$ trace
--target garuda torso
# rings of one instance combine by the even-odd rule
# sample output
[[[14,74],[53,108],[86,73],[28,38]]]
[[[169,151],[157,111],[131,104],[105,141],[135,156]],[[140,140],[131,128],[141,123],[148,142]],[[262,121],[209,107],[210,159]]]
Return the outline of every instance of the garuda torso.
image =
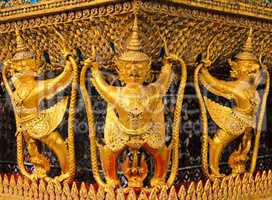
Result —
[[[162,98],[159,88],[152,88],[149,86],[141,86],[141,89],[130,88],[124,87],[120,88],[120,92],[117,97],[115,105],[111,104],[108,106],[106,122],[105,129],[105,140],[106,144],[111,150],[116,151],[120,150],[127,145],[134,145],[140,146],[146,143],[151,147],[157,149],[163,146],[165,142],[165,130],[163,108],[162,102]]]
[[[65,98],[53,106],[48,109],[42,110],[40,108],[40,102],[45,98],[42,90],[43,84],[33,78],[28,78],[24,76],[20,77],[13,78],[13,83],[15,90],[13,91],[12,100],[14,103],[14,107],[17,124],[17,132],[20,131],[26,132],[32,137],[37,139],[46,136],[54,130],[58,126],[62,119],[66,109],[68,100],[69,99]]]

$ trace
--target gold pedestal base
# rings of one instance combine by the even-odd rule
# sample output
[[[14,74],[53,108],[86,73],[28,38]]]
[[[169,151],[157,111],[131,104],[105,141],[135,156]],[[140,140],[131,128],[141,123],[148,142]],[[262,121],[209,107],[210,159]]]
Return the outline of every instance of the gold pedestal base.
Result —
[[[20,176],[10,175],[12,176],[4,175],[0,176],[0,200],[18,200],[25,199],[23,200],[38,199],[81,199],[79,200],[87,199],[96,200],[111,199],[132,199],[151,200],[159,199],[157,200],[168,199],[174,200],[183,199],[211,199],[216,200],[229,199],[250,200],[254,199],[263,200],[268,199],[272,197],[272,170],[268,171],[258,172],[254,177],[249,174],[246,174],[234,177],[228,177],[221,179],[217,179],[213,182],[208,181],[191,182],[188,188],[184,185],[179,186],[173,186],[169,188],[164,187],[159,190],[154,188],[148,191],[143,187],[141,192],[137,192],[133,190],[128,190],[120,188],[115,190],[110,190],[106,191],[102,188],[95,189],[98,187],[91,185],[87,185],[83,183],[80,185],[75,182],[69,185],[66,183],[62,184],[54,183],[45,183],[44,181],[36,182],[31,182]]]

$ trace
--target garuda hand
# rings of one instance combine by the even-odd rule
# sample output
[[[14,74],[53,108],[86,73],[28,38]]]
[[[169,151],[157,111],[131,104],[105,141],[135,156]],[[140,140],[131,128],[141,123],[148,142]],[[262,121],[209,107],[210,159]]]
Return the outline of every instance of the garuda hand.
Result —
[[[206,58],[202,60],[203,66],[207,68],[210,68],[212,64],[212,62],[207,58]]]

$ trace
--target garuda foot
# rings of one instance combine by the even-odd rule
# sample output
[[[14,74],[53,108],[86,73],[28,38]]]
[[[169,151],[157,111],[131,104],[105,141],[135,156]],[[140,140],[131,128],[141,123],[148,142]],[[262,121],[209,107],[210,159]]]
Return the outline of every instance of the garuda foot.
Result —
[[[210,176],[211,180],[218,179],[220,179],[226,177],[226,175],[222,174],[211,174]]]
[[[220,173],[219,170],[216,169],[212,167],[210,167],[211,171],[210,177],[213,179],[220,178],[221,178],[225,177],[225,175]]]
[[[44,179],[47,175],[46,174],[46,170],[39,166],[35,166],[35,168],[32,174],[26,173],[28,174],[23,174],[24,176],[33,181],[36,181],[40,179]]]
[[[151,187],[156,188],[159,190],[161,190],[163,188],[168,188],[168,186],[164,179],[158,178],[153,178],[150,183],[151,185]]]
[[[44,178],[46,182],[59,183],[63,182],[64,181],[69,178],[70,178],[70,174],[68,173],[64,173],[66,174],[62,174],[59,176],[57,176],[53,178],[49,177],[46,177]]]
[[[46,176],[41,176],[40,174],[35,173],[28,175],[23,175],[25,176],[32,181],[39,181],[37,180],[42,179]]]
[[[107,192],[115,188],[120,185],[120,182],[117,180],[115,180],[107,178],[106,182],[107,182],[104,187],[105,191]]]
[[[23,176],[27,178],[32,181],[39,181],[37,180],[46,178],[46,174],[40,173],[35,170],[32,174],[28,173],[23,173]]]
[[[67,173],[61,174],[61,175],[54,178],[55,181],[57,182],[61,182],[65,181],[65,180],[70,178],[70,174],[68,171]]]

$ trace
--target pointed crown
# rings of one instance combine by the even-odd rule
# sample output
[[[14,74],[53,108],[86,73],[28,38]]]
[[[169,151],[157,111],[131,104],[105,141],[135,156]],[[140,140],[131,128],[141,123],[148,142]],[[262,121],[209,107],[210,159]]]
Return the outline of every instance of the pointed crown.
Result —
[[[134,23],[132,29],[132,33],[127,43],[126,50],[119,58],[119,60],[131,62],[145,62],[150,60],[149,56],[142,52],[143,48],[142,47],[142,42],[139,35],[138,19],[136,15],[135,14]]]
[[[253,53],[252,35],[252,28],[250,28],[247,40],[245,42],[243,45],[242,50],[234,57],[238,60],[245,61],[253,61],[257,62],[257,58]]]
[[[23,39],[20,34],[19,30],[16,30],[16,41],[17,45],[16,52],[13,57],[12,60],[14,61],[18,61],[22,60],[27,59],[35,58],[35,54],[32,51],[28,50]]]

